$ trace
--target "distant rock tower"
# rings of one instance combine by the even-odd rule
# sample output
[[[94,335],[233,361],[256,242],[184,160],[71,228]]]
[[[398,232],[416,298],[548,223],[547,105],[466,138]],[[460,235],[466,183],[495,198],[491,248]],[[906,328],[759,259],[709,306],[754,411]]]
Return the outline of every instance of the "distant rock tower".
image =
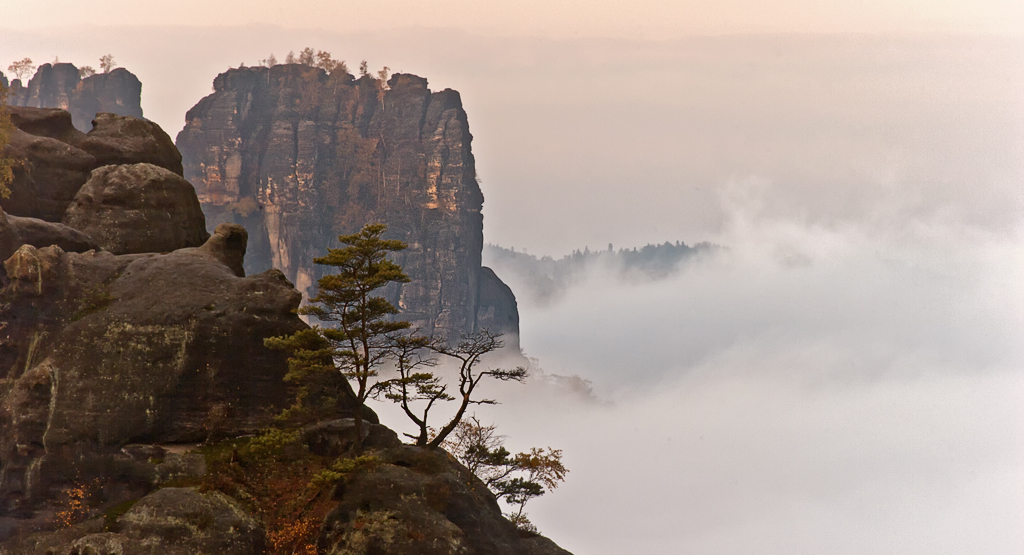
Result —
[[[484,328],[505,335],[506,345],[518,351],[518,314],[514,294],[491,270],[480,266],[483,242],[482,195],[477,182],[469,128],[458,91],[431,92],[425,78],[397,73],[385,84],[367,75],[358,79],[340,70],[328,75],[324,70],[297,64],[232,69],[214,79],[214,93],[201,100],[186,116],[186,124],[176,140],[182,154],[185,178],[195,185],[210,227],[227,221],[244,225],[251,233],[245,269],[250,274],[277,267],[304,293],[311,294],[324,271],[312,261],[337,245],[337,235],[357,232],[366,222],[387,222],[390,237],[407,241],[409,248],[395,256],[413,281],[390,287],[386,296],[421,330],[451,339]]]
[[[106,73],[100,73],[81,79],[77,67],[70,63],[42,64],[26,86],[18,79],[11,81],[8,101],[9,105],[39,108],[60,108],[70,112],[74,128],[87,133],[92,127],[91,122],[97,113],[104,112],[139,118],[144,117],[141,105],[141,83],[135,75],[123,68],[118,68]]]

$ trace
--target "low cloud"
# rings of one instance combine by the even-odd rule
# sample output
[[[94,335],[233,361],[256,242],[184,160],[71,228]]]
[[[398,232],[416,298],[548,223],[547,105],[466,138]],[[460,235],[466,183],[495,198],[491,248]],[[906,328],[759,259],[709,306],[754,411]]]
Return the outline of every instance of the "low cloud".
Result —
[[[505,386],[491,390],[504,404],[479,410],[482,419],[497,423],[514,449],[548,445],[563,449],[571,472],[563,488],[533,503],[532,520],[567,548],[578,553],[897,553],[901,554],[1020,553],[1024,548],[1018,525],[1024,518],[1024,435],[1022,431],[1024,387],[1024,290],[1024,234],[1020,224],[999,232],[942,217],[901,221],[883,216],[854,223],[818,225],[767,209],[774,184],[750,179],[734,183],[721,202],[731,216],[719,242],[728,248],[686,262],[667,280],[630,284],[597,271],[567,291],[558,303],[523,309],[522,344],[550,372],[590,380],[599,402],[548,387]]]

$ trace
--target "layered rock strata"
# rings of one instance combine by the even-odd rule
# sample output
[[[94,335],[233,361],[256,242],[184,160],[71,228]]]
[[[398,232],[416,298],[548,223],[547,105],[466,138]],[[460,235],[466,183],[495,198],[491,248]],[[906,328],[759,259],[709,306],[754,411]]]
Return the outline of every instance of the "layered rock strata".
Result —
[[[242,223],[250,232],[251,244],[247,272],[277,267],[307,295],[325,270],[312,261],[337,245],[337,235],[358,231],[365,223],[379,221],[389,224],[389,237],[406,241],[410,247],[395,257],[413,281],[387,291],[391,301],[424,332],[450,338],[488,326],[499,326],[496,332],[509,334],[506,340],[517,350],[518,321],[513,298],[497,277],[481,268],[483,198],[476,180],[469,127],[459,94],[451,89],[432,93],[424,78],[398,73],[385,83],[365,75],[359,79],[339,70],[329,75],[320,69],[294,64],[230,70],[214,79],[214,92],[191,109],[176,142],[184,157],[184,177],[195,185],[210,226],[222,222]]]
[[[123,68],[118,68],[106,73],[99,73],[81,79],[79,69],[70,63],[42,64],[26,85],[16,78],[10,84],[8,103],[14,106],[42,108],[58,108],[68,111],[76,128],[86,133],[92,126],[91,121],[97,113],[103,112],[142,119],[143,115],[141,104],[141,83],[135,75]]]

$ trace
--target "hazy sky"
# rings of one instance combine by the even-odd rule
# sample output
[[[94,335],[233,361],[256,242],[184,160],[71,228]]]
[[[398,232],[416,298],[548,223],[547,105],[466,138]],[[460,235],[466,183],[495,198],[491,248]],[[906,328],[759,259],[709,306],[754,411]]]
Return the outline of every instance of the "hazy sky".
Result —
[[[514,449],[549,445],[564,449],[571,474],[562,489],[537,501],[531,514],[543,532],[577,554],[1011,554],[1024,553],[1024,436],[1024,349],[1024,3],[1017,0],[961,1],[760,2],[752,1],[422,2],[86,2],[1,0],[0,68],[21,57],[92,64],[107,52],[142,79],[144,113],[174,135],[220,71],[307,46],[330,51],[339,58],[426,76],[432,89],[459,89],[467,109],[485,202],[485,240],[556,257],[578,248],[630,247],[650,242],[712,240],[728,248],[656,284],[624,285],[598,272],[550,307],[521,305],[522,346],[550,374],[577,374],[593,382],[598,401],[540,383],[496,392],[505,403],[480,415],[497,423]]]
[[[660,41],[638,39],[495,37],[464,30],[415,29],[356,33],[264,27],[78,27],[69,29],[9,30],[0,43],[0,59],[62,60],[91,65],[107,51],[142,79],[144,113],[174,136],[183,125],[185,112],[211,91],[212,79],[226,68],[309,46],[325,49],[354,66],[360,60],[428,77],[433,89],[453,88],[461,92],[468,115],[484,198],[485,241],[558,256],[575,248],[642,245],[648,242],[713,240],[721,231],[726,213],[718,192],[735,180],[760,179],[776,184],[764,202],[809,220],[825,223],[897,215],[931,218],[955,204],[956,216],[992,226],[1006,226],[1024,206],[1018,185],[1024,172],[1024,38],[955,36],[773,35],[694,37]],[[980,180],[992,186],[991,195],[971,194]]]
[[[460,28],[512,36],[530,34],[559,38],[583,36],[669,38],[695,33],[799,32],[947,32],[1024,33],[1024,5],[1014,0],[853,0],[824,2],[813,0],[640,0],[629,2],[613,0],[520,0],[516,1],[444,0],[392,0],[376,2],[297,0],[284,3],[271,0],[181,0],[172,3],[131,0],[101,0],[70,2],[63,0],[35,0],[28,2],[5,0],[4,26],[19,28],[45,28],[89,22],[134,25],[183,25],[272,24],[303,28],[315,27],[347,32],[412,26]]]

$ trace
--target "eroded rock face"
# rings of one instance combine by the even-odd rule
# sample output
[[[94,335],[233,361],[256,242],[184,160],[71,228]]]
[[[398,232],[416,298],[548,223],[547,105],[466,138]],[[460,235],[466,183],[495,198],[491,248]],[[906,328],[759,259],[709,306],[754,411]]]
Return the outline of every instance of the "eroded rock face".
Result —
[[[0,205],[8,214],[42,219],[48,221],[59,221],[80,187],[87,181],[92,170],[97,164],[95,157],[69,144],[48,136],[33,135],[18,129],[13,135],[10,142],[4,150],[5,155],[20,161],[14,168],[14,181],[10,184],[11,196],[0,200]]]
[[[141,105],[141,83],[135,75],[123,68],[117,68],[107,73],[100,73],[81,79],[78,68],[69,63],[42,64],[26,85],[17,80],[12,83],[8,101],[11,105],[38,108],[58,108],[69,112],[75,127],[83,132],[88,132],[92,126],[91,122],[97,113],[106,112],[138,118],[144,117]]]
[[[180,176],[183,172],[181,155],[168,135],[155,123],[134,117],[101,112],[95,114],[92,128],[77,146],[95,157],[98,165],[149,163],[166,169]]]
[[[201,246],[209,237],[205,225],[205,219],[192,185],[177,174],[153,164],[142,163],[104,166],[93,171],[90,178],[77,193],[73,203],[69,206],[63,219],[64,224],[90,236],[104,249],[116,254],[172,251],[180,248]]]
[[[282,380],[287,368],[286,353],[268,350],[262,343],[265,337],[289,334],[305,327],[295,313],[301,297],[278,270],[241,278],[220,258],[239,259],[238,242],[226,241],[216,249],[183,249],[167,254],[115,255],[108,252],[67,253],[55,245],[39,249],[25,244],[4,263],[9,284],[0,292],[1,318],[5,325],[0,332],[0,364],[9,385],[0,401],[0,515],[31,513],[72,480],[94,477],[120,484],[134,480],[128,458],[119,449],[129,443],[186,443],[262,429],[287,403],[290,395]]]
[[[11,119],[17,128],[3,154],[19,161],[15,168],[10,198],[0,200],[0,205],[10,215],[36,218],[52,222],[59,222],[80,189],[89,179],[93,170],[105,165],[149,163],[163,168],[180,176],[182,172],[180,155],[170,139],[156,124],[131,117],[104,113],[96,114],[96,126],[88,133],[83,134],[73,127],[66,111],[46,108],[10,107]]]
[[[200,493],[190,488],[171,488],[161,489],[142,498],[114,522],[111,531],[105,531],[101,522],[93,521],[64,531],[38,535],[11,542],[6,546],[0,546],[0,555],[264,555],[266,547],[265,532],[257,519],[250,515],[235,501],[217,492]]]
[[[176,142],[184,157],[185,176],[196,188],[210,226],[229,221],[247,227],[251,240],[246,269],[249,273],[276,266],[305,293],[310,293],[325,270],[311,261],[337,245],[337,235],[357,232],[365,223],[380,221],[389,224],[389,237],[406,241],[410,247],[394,257],[413,280],[408,284],[391,286],[386,295],[423,332],[450,337],[480,329],[477,321],[481,266],[483,197],[477,184],[467,117],[457,91],[432,92],[423,78],[401,73],[392,77],[385,92],[377,81],[295,64],[284,64],[268,68],[239,68],[219,75],[214,82],[215,91],[190,110]],[[494,315],[492,323],[515,323],[518,316]],[[518,329],[504,328],[491,331],[518,334]]]
[[[55,245],[68,252],[84,252],[90,250],[97,250],[101,248],[91,237],[82,232],[63,224],[50,222],[34,218],[24,218],[13,216],[5,216],[14,238],[14,246],[29,245],[39,248]],[[6,252],[0,239],[0,256],[9,257],[11,253]]]

